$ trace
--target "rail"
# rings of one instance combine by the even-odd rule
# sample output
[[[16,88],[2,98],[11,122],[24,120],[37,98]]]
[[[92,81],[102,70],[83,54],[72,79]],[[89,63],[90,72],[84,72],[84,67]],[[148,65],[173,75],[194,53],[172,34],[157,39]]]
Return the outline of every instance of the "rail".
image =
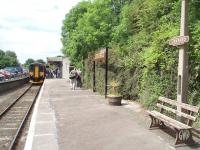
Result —
[[[22,132],[23,127],[25,124],[26,120],[28,117],[34,105],[38,95],[41,88],[41,85],[32,103],[29,107],[20,125],[11,143],[8,150],[12,150],[14,147],[18,137],[19,137],[21,130]]]
[[[3,124],[2,128],[7,130],[11,132],[4,132],[4,134],[2,133],[5,137],[9,137],[9,139],[8,139],[2,143],[0,143],[0,145],[3,145],[3,146],[8,148],[8,150],[11,150],[15,148],[17,141],[20,136],[21,132],[22,131],[28,117],[33,107],[39,93],[41,86],[34,86],[30,85],[30,87],[29,87],[15,100],[1,112],[0,117],[0,124]],[[10,124],[14,124],[11,128]]]
[[[19,96],[16,100],[13,101],[15,102],[13,102],[8,106],[5,108],[5,110],[0,113],[0,120],[2,118],[5,113],[6,115],[6,111],[7,113],[10,109],[11,107],[12,109],[13,104],[14,106],[16,102],[21,99],[22,96],[23,98],[23,94],[24,96],[27,92],[32,86],[31,84],[25,91],[24,93]]]

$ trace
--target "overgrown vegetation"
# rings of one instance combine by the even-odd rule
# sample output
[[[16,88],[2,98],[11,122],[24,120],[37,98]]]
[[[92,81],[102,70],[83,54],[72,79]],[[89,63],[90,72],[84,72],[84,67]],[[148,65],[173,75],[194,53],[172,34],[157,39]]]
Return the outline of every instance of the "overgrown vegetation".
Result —
[[[176,100],[177,67],[178,65],[178,49],[168,45],[168,40],[174,36],[178,36],[179,34],[181,4],[181,0],[119,0],[95,0],[93,1],[85,1],[78,4],[67,14],[63,22],[62,33],[63,53],[70,57],[71,61],[78,67],[82,67],[84,74],[84,80],[85,86],[91,88],[92,86],[92,59],[88,58],[88,54],[103,47],[109,46],[109,80],[115,79],[121,83],[120,90],[124,98],[131,99],[139,99],[146,107],[154,104],[158,97],[162,95]],[[196,0],[190,0],[189,21],[189,32],[191,39],[189,47],[189,71],[190,75],[189,82],[189,89],[188,98],[190,102],[200,106],[200,96],[199,92],[200,88],[200,16],[200,2]],[[97,91],[104,93],[104,62],[97,62],[96,66],[97,84]]]

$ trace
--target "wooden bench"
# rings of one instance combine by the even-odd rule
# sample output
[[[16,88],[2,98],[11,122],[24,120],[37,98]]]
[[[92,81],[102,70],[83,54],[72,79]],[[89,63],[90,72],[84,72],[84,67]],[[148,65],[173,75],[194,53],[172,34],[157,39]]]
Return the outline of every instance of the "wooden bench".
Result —
[[[193,122],[196,120],[199,110],[199,107],[195,106],[192,106],[188,104],[182,103],[178,103],[177,101],[173,100],[163,97],[159,97],[159,100],[157,104],[159,111],[156,110],[148,111],[147,112],[151,119],[150,129],[156,127],[163,128],[167,125],[173,129],[176,133],[175,146],[182,144],[185,144],[190,145],[194,144],[194,141],[192,137],[192,133],[191,131]],[[185,112],[181,112],[177,110],[177,105],[181,106],[181,107],[184,111]],[[182,121],[177,121],[179,120],[184,120]]]

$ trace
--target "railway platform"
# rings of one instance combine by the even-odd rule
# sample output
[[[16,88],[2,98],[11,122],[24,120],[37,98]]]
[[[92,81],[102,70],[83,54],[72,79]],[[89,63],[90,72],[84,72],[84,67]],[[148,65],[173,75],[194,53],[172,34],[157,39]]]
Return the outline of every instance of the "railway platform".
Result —
[[[125,150],[167,150],[176,149],[172,146],[173,144],[174,138],[167,134],[163,133],[163,131],[155,130],[148,130],[149,121],[149,117],[145,115],[145,111],[138,103],[124,101],[122,106],[112,106],[108,105],[104,97],[89,90],[79,89],[71,91],[69,83],[66,79],[47,79],[44,83],[35,106],[25,147],[25,150],[42,150],[46,149],[51,150]],[[182,147],[178,149],[190,149],[190,147]]]

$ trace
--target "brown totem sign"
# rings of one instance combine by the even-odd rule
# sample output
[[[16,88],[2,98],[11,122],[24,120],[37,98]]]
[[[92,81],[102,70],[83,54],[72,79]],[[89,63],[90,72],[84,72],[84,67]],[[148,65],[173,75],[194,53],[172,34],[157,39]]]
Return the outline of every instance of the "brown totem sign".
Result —
[[[97,91],[96,90],[96,82],[95,67],[96,69],[95,65],[96,67],[95,63],[96,65],[95,61],[105,60],[105,98],[107,98],[107,90],[108,74],[108,47],[106,47],[106,48],[99,51],[94,54],[93,63],[93,92]]]
[[[99,52],[95,53],[94,60],[100,60],[105,59],[106,50],[104,49],[100,50]]]

